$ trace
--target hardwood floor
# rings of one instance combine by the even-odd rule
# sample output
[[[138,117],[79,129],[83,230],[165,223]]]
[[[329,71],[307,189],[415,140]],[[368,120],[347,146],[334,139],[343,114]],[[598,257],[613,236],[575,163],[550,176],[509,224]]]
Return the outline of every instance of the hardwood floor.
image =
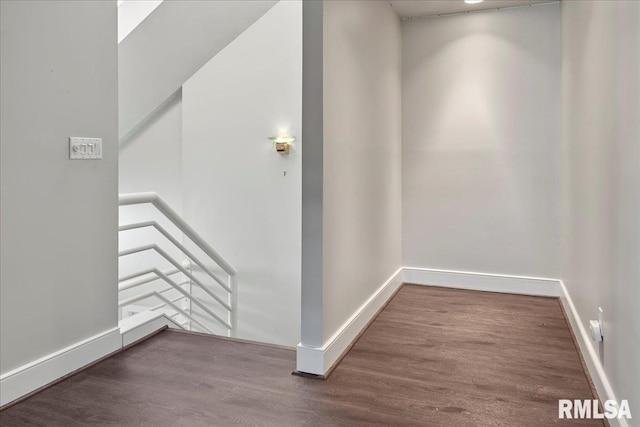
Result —
[[[137,426],[218,426],[241,425],[266,426],[345,426],[362,425],[486,427],[603,426],[602,420],[558,420],[558,399],[592,399],[592,393],[558,301],[548,298],[404,285],[326,381],[290,375],[295,366],[295,351],[171,331],[166,331],[86,370],[0,413],[0,426],[88,426],[92,425]]]

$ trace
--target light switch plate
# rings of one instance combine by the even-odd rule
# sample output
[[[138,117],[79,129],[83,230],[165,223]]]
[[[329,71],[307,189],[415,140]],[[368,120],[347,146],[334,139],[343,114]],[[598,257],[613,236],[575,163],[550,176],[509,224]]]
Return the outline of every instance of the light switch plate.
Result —
[[[96,138],[70,137],[69,152],[69,158],[72,160],[101,159],[102,159],[102,138]]]

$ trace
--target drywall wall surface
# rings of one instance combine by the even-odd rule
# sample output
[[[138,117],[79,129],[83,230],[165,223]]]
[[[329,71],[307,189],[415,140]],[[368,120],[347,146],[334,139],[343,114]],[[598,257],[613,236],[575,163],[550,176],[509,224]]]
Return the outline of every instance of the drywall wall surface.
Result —
[[[557,278],[560,272],[560,181],[561,95],[560,10],[557,3],[530,7],[433,18],[403,22],[403,257],[405,266],[451,270]]]
[[[301,305],[301,344],[316,347],[322,346],[322,300],[323,286],[322,282],[323,222],[323,63],[323,2],[308,2],[303,2],[303,26],[302,131],[305,149],[302,155],[302,244],[302,259],[301,272],[302,276]]]
[[[183,87],[183,210],[185,218],[224,257],[238,270],[238,337],[292,346],[300,340],[301,244],[301,156],[305,141],[301,140],[302,66],[302,1],[287,1],[278,3],[196,73]],[[278,154],[268,137],[286,133],[297,138],[288,155]]]
[[[370,1],[324,2],[323,17],[323,98],[323,272],[323,342],[327,341],[401,266],[401,32],[399,19],[388,2]]]
[[[129,138],[119,144],[119,193],[155,192],[180,215],[182,211],[182,111],[181,89],[139,127]],[[141,229],[119,232],[119,249],[124,250],[155,242],[177,260],[181,262],[185,257],[181,252],[154,228],[149,227]],[[154,220],[173,235],[178,241],[182,241],[182,233],[162,214],[150,204],[119,207],[119,223],[123,225]],[[163,270],[171,267],[170,263],[151,250],[119,258],[119,278],[153,267]],[[123,300],[153,289],[158,290],[166,288],[167,284],[160,279],[151,284],[141,286],[120,292],[119,299]],[[157,298],[153,297],[142,301],[135,301],[135,306],[147,306],[162,303]],[[133,312],[132,307],[124,307],[123,314]],[[178,296],[167,292],[166,296],[172,299]],[[180,282],[180,277],[174,276],[175,281]]]
[[[119,136],[125,138],[146,118],[151,114],[173,94],[197,71],[222,49],[250,26],[277,2],[272,0],[221,0],[215,1],[178,0],[161,2],[119,45],[120,66],[119,71],[119,94],[121,107],[119,113]]]
[[[117,125],[118,94],[117,67],[117,11],[115,2],[37,1],[1,1],[0,5],[1,25],[0,81],[1,199],[0,348],[1,372],[6,372],[109,329],[117,325]],[[103,160],[69,161],[69,140],[71,136],[103,138]]]
[[[155,8],[161,4],[163,0],[122,0],[118,2],[118,44],[137,27]]]
[[[604,342],[594,346],[617,398],[629,400],[634,422],[640,414],[640,311],[638,307],[640,298],[640,3],[632,1],[592,1],[588,2],[562,2],[563,50],[563,161],[565,249],[563,279],[585,328],[590,319],[597,319],[597,307],[604,308]]]
[[[119,193],[128,193],[152,191],[158,192],[173,209],[180,213],[182,201],[182,98],[180,90],[167,103],[130,138],[119,145]]]

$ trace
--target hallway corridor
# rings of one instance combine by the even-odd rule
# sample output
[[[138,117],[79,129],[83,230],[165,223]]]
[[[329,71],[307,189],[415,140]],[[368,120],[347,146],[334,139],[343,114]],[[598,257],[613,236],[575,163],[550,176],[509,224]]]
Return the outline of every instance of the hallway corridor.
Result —
[[[590,399],[592,393],[558,300],[550,298],[404,285],[374,321],[326,381],[290,375],[295,366],[295,351],[288,349],[173,331],[165,331],[78,374],[0,413],[0,424],[4,426],[44,425],[49,426],[129,425],[160,426],[222,426],[235,425],[284,426],[315,425],[330,426],[377,425],[454,426],[463,427],[508,426],[529,427],[552,426],[603,426],[602,420],[558,420],[558,399]]]

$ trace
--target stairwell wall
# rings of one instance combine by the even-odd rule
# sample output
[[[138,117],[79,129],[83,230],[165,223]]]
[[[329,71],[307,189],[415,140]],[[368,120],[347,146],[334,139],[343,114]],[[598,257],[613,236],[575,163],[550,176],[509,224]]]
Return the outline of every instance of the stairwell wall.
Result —
[[[183,149],[182,156],[184,217],[197,230],[238,270],[238,337],[292,346],[298,343],[300,334],[301,182],[301,154],[306,143],[301,139],[302,17],[302,1],[281,1],[201,68],[183,87]],[[296,137],[289,155],[278,154],[268,137],[284,133]]]
[[[119,45],[119,93],[120,101],[119,122],[119,134],[121,139],[136,131],[136,128],[173,94],[201,67],[251,25],[275,4],[276,0],[224,0],[210,1],[183,0],[179,1],[164,1],[151,12]]]
[[[156,192],[178,213],[182,214],[182,97],[180,89],[171,97],[131,135],[119,143],[119,193]],[[146,228],[119,233],[119,249],[123,250],[150,243],[156,243],[177,260],[182,262],[184,255],[153,228]],[[129,224],[137,222],[153,220],[157,222],[180,241],[182,234],[177,228],[151,205],[122,206],[119,210],[119,224]],[[162,270],[172,266],[155,252],[148,251],[120,258],[119,263],[119,278],[151,267],[157,267]],[[160,290],[168,286],[163,280],[158,281],[118,293],[121,300],[152,290]],[[135,306],[125,307],[121,313],[126,317],[129,312],[135,312],[136,307],[141,308],[161,303],[156,297],[135,303]],[[178,296],[177,292],[171,291],[165,295],[172,299]],[[181,278],[181,273],[173,277],[178,282]]]

